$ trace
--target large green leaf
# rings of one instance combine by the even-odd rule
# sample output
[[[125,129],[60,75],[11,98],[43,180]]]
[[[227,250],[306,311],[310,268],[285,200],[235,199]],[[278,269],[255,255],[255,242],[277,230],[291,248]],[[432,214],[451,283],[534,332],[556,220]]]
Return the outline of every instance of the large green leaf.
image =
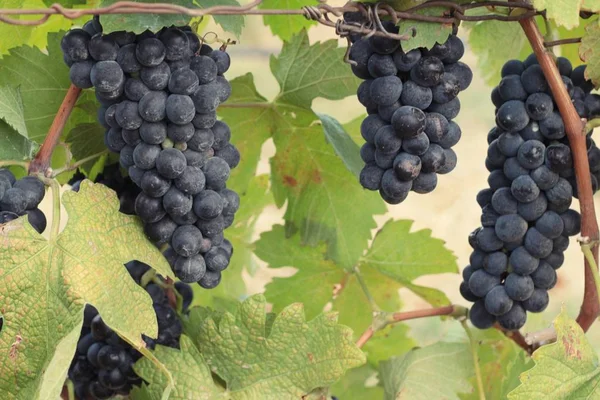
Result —
[[[564,309],[554,321],[557,338],[556,342],[541,347],[535,351],[532,357],[536,366],[521,375],[521,385],[509,394],[508,398],[512,400],[559,399],[591,399],[600,397],[600,369],[598,365],[598,357],[581,328],[575,321],[568,316]]]
[[[119,213],[119,203],[113,191],[99,184],[94,185],[84,180],[79,193],[67,192],[63,195],[63,203],[69,217],[66,227],[53,241],[47,241],[26,222],[26,218],[21,218],[0,227],[0,240],[4,245],[0,250],[0,305],[3,321],[0,341],[0,398],[31,400],[40,397],[55,400],[60,392],[60,386],[55,382],[63,380],[73,354],[82,320],[84,303],[91,303],[97,308],[107,324],[137,347],[145,346],[140,334],[157,337],[157,323],[149,295],[130,278],[122,263],[136,259],[153,266],[160,273],[166,276],[171,274],[169,266],[158,250],[145,238],[140,221],[136,218]]]
[[[410,34],[414,29],[414,37],[402,42],[402,48],[405,52],[420,47],[431,48],[437,43],[444,43],[452,32],[452,24],[446,24],[426,22],[410,20],[401,20],[398,26],[401,34]],[[428,8],[416,11],[417,14],[440,17],[447,16],[448,9],[443,7],[430,7]]]
[[[526,38],[517,22],[490,21],[483,21],[470,25],[469,43],[473,51],[477,56],[477,60],[478,66],[484,78],[489,85],[496,85],[500,78],[500,71],[505,62],[510,59],[518,59],[523,49],[527,47],[527,42]]]
[[[191,17],[184,14],[171,14],[150,13],[146,14],[111,14],[103,15],[101,20],[104,34],[125,29],[136,33],[140,33],[146,30],[157,31],[166,26],[176,25],[177,26],[187,25]],[[172,0],[167,3],[190,8],[194,8],[193,0]],[[147,3],[151,4],[164,3],[164,1],[156,0],[133,0],[137,3]],[[100,6],[107,7],[119,1],[120,0],[102,0]]]
[[[213,381],[210,370],[199,351],[187,336],[182,335],[180,339],[180,350],[158,345],[154,351],[156,358],[171,372],[175,385],[169,399],[174,400],[210,400],[218,398],[226,398]],[[142,358],[134,366],[136,373],[148,384],[141,388],[135,388],[131,395],[132,400],[149,399],[155,399],[159,400],[167,384],[167,377],[148,358]]]
[[[579,48],[579,54],[581,58],[587,65],[585,72],[586,78],[592,80],[592,81],[596,87],[600,85],[600,25],[595,23],[587,26],[585,30],[585,34],[583,35],[581,44]]]
[[[27,128],[25,122],[24,112],[20,89],[18,87],[2,86],[0,89],[0,119],[2,119],[13,129],[18,133],[26,138],[28,137]]]
[[[261,149],[265,141],[271,136],[273,120],[272,107],[263,96],[259,94],[255,86],[252,74],[249,73],[231,80],[232,94],[225,106],[218,109],[218,114],[229,126],[233,133],[231,141],[240,150],[242,165],[233,170],[227,184],[239,192],[246,190],[248,184],[256,173],[256,169],[260,158]],[[227,105],[251,104],[256,107],[227,108]]]
[[[563,26],[568,29],[576,27],[579,23],[579,12],[584,0],[533,0],[533,4],[537,10],[545,10],[546,16],[548,19],[552,20],[559,26]],[[595,11],[597,11],[599,5],[596,0],[585,0],[586,8]]]
[[[349,400],[378,400],[383,398],[383,388],[377,384],[377,371],[367,365],[350,370],[336,383],[330,387],[330,394],[338,399]]]
[[[220,25],[225,31],[233,33],[235,36],[239,37],[245,24],[245,20],[243,15],[215,15],[213,17],[216,23]],[[241,6],[237,0],[194,0],[195,4],[200,8],[207,8],[215,6]]]
[[[0,121],[0,160],[16,160],[18,161],[31,159],[37,151],[38,145],[32,142],[18,133],[3,121]]]
[[[467,379],[473,374],[473,362],[468,343],[449,343],[439,342],[432,345],[411,351],[402,356],[393,358],[380,364],[380,376],[385,392],[385,399],[389,400],[402,398],[418,400],[444,399],[449,400],[459,400],[458,393],[470,392],[474,389]]]
[[[305,28],[308,28],[316,23],[316,22],[294,15],[267,15],[263,17],[265,25],[269,26],[273,34],[286,42],[291,39],[293,35],[297,34]],[[315,0],[264,0],[259,7],[265,9],[299,9],[304,6],[315,6]]]
[[[23,46],[11,49],[8,55],[0,59],[0,86],[13,86],[17,81],[19,85],[23,104],[25,122],[30,140],[41,143],[45,137],[51,124],[70,85],[68,67],[63,63],[60,42],[63,32],[49,34],[48,39],[48,47],[47,54],[36,48]],[[92,93],[83,92],[80,102],[94,97]]]
[[[270,63],[272,71],[280,86],[280,92],[275,102],[308,109],[315,98],[320,97],[335,100],[355,94],[360,81],[352,72],[348,64],[343,62],[345,49],[339,48],[337,40],[330,40],[310,45],[307,33],[304,29],[302,32],[285,42],[281,52],[278,56],[271,56]]]
[[[220,376],[227,384],[227,389],[232,399],[266,399],[299,398],[317,388],[329,386],[340,378],[348,369],[362,365],[366,359],[363,354],[352,341],[352,333],[347,327],[337,324],[335,314],[322,314],[307,322],[301,304],[294,304],[286,308],[279,314],[270,318],[265,313],[266,301],[262,295],[254,295],[241,304],[236,314],[224,313],[218,318],[208,318],[192,337],[214,373]]]
[[[303,302],[309,318],[320,313],[328,302],[333,301],[333,306],[340,314],[340,322],[353,328],[358,335],[372,323],[372,310],[356,277],[341,266],[325,258],[326,247],[304,247],[298,235],[286,238],[284,227],[276,225],[270,232],[263,233],[256,245],[255,253],[272,268],[291,267],[297,268],[299,272],[288,278],[275,278],[266,287],[265,296],[274,306],[274,310],[279,310],[295,301]],[[357,265],[361,275],[379,306],[388,311],[397,311],[401,306],[398,290],[404,286],[434,305],[449,304],[448,300],[443,293],[433,289],[416,285],[411,281],[423,275],[453,272],[457,271],[456,258],[444,245],[443,241],[432,238],[427,230],[410,232],[411,221],[389,221],[375,237],[371,247]],[[334,287],[337,283],[341,285],[334,298]]]

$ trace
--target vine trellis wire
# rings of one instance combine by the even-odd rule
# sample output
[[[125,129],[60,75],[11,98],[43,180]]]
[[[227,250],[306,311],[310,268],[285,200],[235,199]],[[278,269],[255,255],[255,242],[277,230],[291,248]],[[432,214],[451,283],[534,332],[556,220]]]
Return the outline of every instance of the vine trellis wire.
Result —
[[[363,3],[351,1],[342,7],[335,7],[327,4],[325,0],[318,0],[320,4],[312,6],[305,6],[298,9],[273,9],[257,8],[264,0],[255,0],[248,4],[241,6],[215,6],[202,9],[192,8],[166,3],[139,3],[131,1],[121,1],[105,7],[86,9],[71,9],[56,3],[47,8],[29,9],[0,9],[0,22],[23,26],[37,26],[46,23],[52,15],[60,15],[69,19],[76,19],[86,15],[129,14],[177,14],[198,17],[214,15],[298,15],[335,29],[338,35],[344,37],[352,33],[368,36],[376,35],[388,37],[399,40],[406,40],[415,35],[417,31],[412,27],[409,33],[398,34],[386,31],[379,18],[387,15],[396,23],[402,20],[447,24],[458,24],[462,21],[472,22],[493,20],[504,21],[520,21],[538,15],[544,16],[544,12],[538,11],[529,3],[517,1],[484,1],[476,3],[460,5],[448,0],[431,0],[403,11],[395,11],[391,5],[384,3]],[[365,17],[366,24],[347,23],[341,18],[344,12],[357,12],[361,12]],[[548,47],[580,42],[582,38],[571,38],[543,43]],[[425,15],[417,12],[429,8],[442,8],[441,16]],[[475,15],[467,15],[468,11],[477,8],[487,8],[491,14]],[[40,19],[26,20],[15,18],[28,15],[41,15]],[[332,21],[331,15],[338,19]]]

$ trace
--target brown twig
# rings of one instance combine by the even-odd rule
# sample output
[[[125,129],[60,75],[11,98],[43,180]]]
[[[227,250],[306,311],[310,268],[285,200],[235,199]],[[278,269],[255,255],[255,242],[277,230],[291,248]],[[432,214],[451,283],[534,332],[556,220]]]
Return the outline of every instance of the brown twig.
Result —
[[[533,49],[557,104],[564,123],[566,132],[573,155],[575,172],[580,204],[580,208],[582,220],[581,225],[581,235],[595,242],[599,239],[598,227],[593,200],[593,196],[586,144],[585,122],[578,115],[573,105],[554,60],[545,48],[543,38],[533,18],[521,20],[520,23]],[[598,315],[599,311],[598,295],[593,276],[586,260],[584,298],[577,321],[584,331],[587,331]],[[598,247],[596,244],[592,249],[597,264],[598,261]]]
[[[166,276],[165,281],[166,285],[168,285],[168,286],[165,290],[166,295],[170,306],[174,309],[176,310],[177,308],[177,302],[173,287],[173,283],[174,283],[172,279]]]
[[[50,164],[52,153],[58,142],[67,120],[76,103],[81,91],[81,89],[73,85],[71,85],[68,90],[59,109],[56,114],[48,133],[40,149],[35,158],[31,162],[29,168],[29,173],[41,173],[45,174]]]
[[[176,14],[197,17],[207,15],[300,15],[328,26],[334,27],[335,23],[328,18],[328,13],[340,18],[345,11],[361,11],[355,6],[333,7],[324,3],[314,6],[308,6],[297,9],[256,9],[263,0],[256,0],[244,6],[214,6],[203,9],[197,8],[189,8],[167,3],[138,3],[130,1],[119,1],[109,6],[91,9],[70,9],[56,3],[47,8],[29,9],[0,9],[0,21],[8,24],[34,26],[45,23],[51,15],[61,15],[69,19],[75,19],[87,15],[124,14]],[[481,7],[506,7],[514,9],[519,8],[535,14],[536,12],[531,5],[525,2],[485,1],[465,6],[459,5],[452,1],[446,1],[433,0],[424,3],[405,11],[396,11],[392,18],[446,24],[451,24],[459,20],[476,21],[494,19],[508,21],[518,20],[532,15],[526,14],[512,16],[492,14],[465,16],[466,10]],[[432,7],[447,8],[452,16],[423,15],[416,12],[423,9]],[[379,16],[389,16],[393,12],[393,8],[381,6],[377,12]],[[23,15],[42,15],[38,20],[23,20],[12,17]]]
[[[550,47],[562,45],[567,44],[575,44],[580,43],[582,39],[581,37],[576,37],[578,38],[573,38],[563,39],[551,41],[545,41],[544,44],[545,47]]]
[[[533,345],[527,342],[524,336],[518,331],[509,331],[502,328],[499,324],[495,324],[494,327],[495,328],[503,333],[506,337],[510,339],[523,349],[530,355],[533,351]]]
[[[422,318],[436,316],[441,316],[454,314],[460,306],[450,305],[447,306],[429,309],[425,309],[406,312],[399,312],[391,314],[391,317],[389,323],[394,323],[409,320]],[[356,343],[357,347],[362,348],[374,334],[375,330],[371,325],[359,338]]]

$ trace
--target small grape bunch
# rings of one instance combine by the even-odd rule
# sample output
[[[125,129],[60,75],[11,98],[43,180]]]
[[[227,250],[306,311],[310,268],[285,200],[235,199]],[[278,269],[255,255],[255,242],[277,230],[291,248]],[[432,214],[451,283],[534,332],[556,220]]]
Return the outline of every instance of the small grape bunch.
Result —
[[[454,121],[460,110],[459,93],[468,88],[472,80],[472,73],[469,67],[460,61],[464,53],[463,42],[453,33],[445,42],[430,49],[420,48],[405,52],[399,40],[378,36],[366,38],[351,36],[353,42],[349,56],[354,74],[363,81],[357,90],[358,99],[368,113],[361,126],[361,134],[365,142],[360,151],[361,158],[366,163],[360,174],[360,183],[365,189],[377,191],[388,204],[398,204],[406,199],[410,191],[423,194],[434,190],[438,181],[437,175],[450,173],[456,167],[457,157],[452,147],[457,144],[461,136],[460,126]],[[362,17],[359,12],[344,13],[346,22],[360,23]],[[388,32],[398,33],[398,28],[389,20],[382,23]]]
[[[45,187],[44,183],[34,176],[28,176],[17,180],[10,170],[6,169],[0,168],[0,225],[4,224],[16,219],[21,216],[27,215],[28,221],[38,233],[42,233],[45,229],[47,225],[47,221],[45,215],[38,207],[45,195]]]

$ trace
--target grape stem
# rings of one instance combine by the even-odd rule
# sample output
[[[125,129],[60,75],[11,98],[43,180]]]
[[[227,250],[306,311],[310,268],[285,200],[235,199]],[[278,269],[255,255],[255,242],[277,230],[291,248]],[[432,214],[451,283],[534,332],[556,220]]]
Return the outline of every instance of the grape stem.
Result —
[[[54,170],[51,177],[55,177],[63,173],[70,171],[75,170],[84,164],[88,162],[96,159],[108,154],[108,150],[104,150],[102,151],[82,159],[65,167]]]
[[[581,119],[574,108],[556,65],[550,53],[545,50],[543,38],[537,25],[533,18],[527,18],[519,21],[521,26],[531,45],[557,104],[564,123],[567,136],[573,153],[575,173],[579,197],[582,220],[581,234],[593,243],[589,250],[597,266],[598,263],[598,244],[599,234],[593,199],[593,194],[586,145],[586,121]],[[600,305],[594,277],[590,263],[585,259],[586,266],[585,271],[585,283],[584,296],[580,312],[577,321],[584,331],[588,330],[600,312]]]
[[[375,317],[374,322],[378,321],[380,323],[375,323],[368,328],[359,338],[356,343],[357,347],[362,348],[373,336],[376,331],[383,329],[387,325],[403,321],[428,317],[448,315],[458,319],[465,319],[467,315],[467,308],[457,305],[449,305],[441,307],[429,309],[424,309],[406,312],[380,313],[380,317]]]
[[[4,160],[6,161],[0,161],[0,168],[4,167],[17,166],[24,168],[26,171],[29,167],[29,163],[24,161],[8,160]]]
[[[81,92],[81,89],[71,84],[67,92],[59,109],[56,114],[48,133],[40,149],[35,158],[31,162],[29,166],[29,174],[42,173],[45,175],[49,167],[53,151],[57,145],[66,123],[74,107]]]
[[[75,400],[75,394],[73,381],[69,379],[67,379],[66,383],[68,398],[68,400]]]
[[[600,275],[598,271],[598,267],[593,255],[591,248],[598,244],[596,243],[590,242],[589,238],[583,237],[579,239],[582,252],[583,252],[584,256],[587,261],[587,265],[593,276],[596,287],[596,291],[600,294]]]
[[[588,132],[596,128],[596,127],[600,127],[600,118],[593,118],[595,119],[588,120],[585,127],[585,132]]]
[[[469,340],[471,354],[472,354],[478,392],[480,400],[486,400],[485,393],[483,387],[483,383],[480,365],[479,364],[479,360],[477,352],[477,343],[467,322],[466,319],[460,321],[462,326],[466,333]]]

